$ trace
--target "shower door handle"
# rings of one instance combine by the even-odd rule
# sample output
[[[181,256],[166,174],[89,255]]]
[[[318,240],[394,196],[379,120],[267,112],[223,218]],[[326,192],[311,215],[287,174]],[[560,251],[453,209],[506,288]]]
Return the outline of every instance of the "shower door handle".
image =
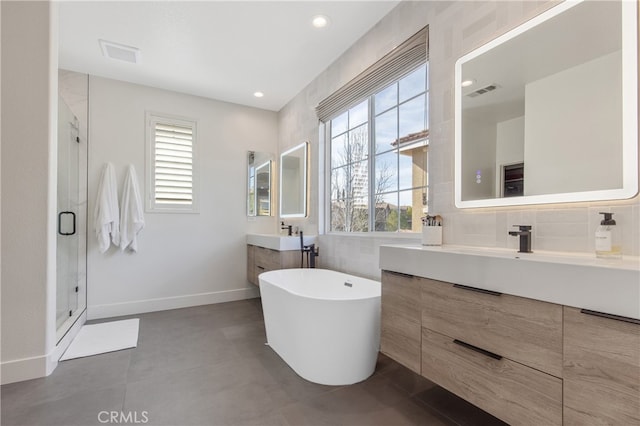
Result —
[[[58,214],[58,233],[65,236],[74,235],[76,232],[76,216],[74,212],[68,211],[63,211]],[[62,219],[63,215],[71,215],[72,217],[72,231],[70,232],[62,232]]]

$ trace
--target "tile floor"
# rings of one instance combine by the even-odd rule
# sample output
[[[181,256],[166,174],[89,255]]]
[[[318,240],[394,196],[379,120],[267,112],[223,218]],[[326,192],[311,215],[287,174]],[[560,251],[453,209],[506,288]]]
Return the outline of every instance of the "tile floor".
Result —
[[[138,348],[61,362],[50,377],[1,386],[1,425],[78,425],[123,424],[174,425],[418,425],[499,425],[500,421],[381,355],[374,375],[365,381],[351,386],[336,387],[313,384],[297,376],[265,343],[265,331],[259,299],[135,315],[141,320]]]

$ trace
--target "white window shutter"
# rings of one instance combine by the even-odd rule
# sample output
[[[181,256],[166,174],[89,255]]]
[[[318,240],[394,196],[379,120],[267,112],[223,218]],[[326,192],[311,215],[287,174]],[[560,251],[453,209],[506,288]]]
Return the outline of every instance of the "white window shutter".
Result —
[[[173,205],[177,204],[190,205],[193,201],[193,129],[189,127],[156,122],[154,127],[154,201],[156,205],[169,204]]]
[[[155,113],[146,112],[147,132],[146,144],[147,150],[146,183],[147,212],[186,213],[198,213],[198,196],[197,153],[196,149],[197,139],[196,121],[191,119]]]

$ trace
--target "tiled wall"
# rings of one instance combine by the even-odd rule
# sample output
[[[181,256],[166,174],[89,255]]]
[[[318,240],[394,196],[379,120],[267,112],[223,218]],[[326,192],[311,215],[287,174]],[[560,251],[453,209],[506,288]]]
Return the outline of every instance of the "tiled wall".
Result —
[[[454,169],[454,63],[459,57],[544,11],[556,3],[551,1],[513,1],[490,2],[471,1],[403,2],[398,6],[291,101],[279,114],[280,152],[304,140],[311,141],[311,212],[309,218],[298,223],[307,232],[318,232],[319,182],[323,175],[318,168],[319,150],[318,123],[314,108],[319,102],[422,27],[429,24],[430,90],[430,157],[429,162],[431,211],[440,213],[445,219],[444,238],[445,244],[457,244],[517,248],[517,240],[506,233],[514,224],[530,224],[534,230],[533,249],[538,250],[593,252],[593,235],[600,219],[598,211],[612,211],[624,234],[624,254],[636,256],[640,255],[640,198],[617,202],[575,203],[507,208],[457,209],[454,205],[453,183]],[[419,243],[417,236],[413,239],[391,237],[322,235],[320,241],[322,266],[370,277],[379,277],[378,248],[380,244]]]

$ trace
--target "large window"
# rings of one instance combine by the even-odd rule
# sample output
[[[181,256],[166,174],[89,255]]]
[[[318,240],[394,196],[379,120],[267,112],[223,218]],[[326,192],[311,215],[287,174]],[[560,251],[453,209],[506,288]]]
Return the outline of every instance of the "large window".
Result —
[[[193,121],[154,114],[147,114],[147,148],[148,152],[146,196],[147,202],[147,210],[154,212],[197,212],[196,196],[194,151],[196,138],[196,123]]]
[[[401,78],[346,110],[334,116],[326,125],[329,143],[328,173],[330,177],[329,218],[329,229],[333,232],[367,232],[371,231],[406,232],[418,231],[422,228],[420,219],[427,212],[428,92],[428,63],[424,63]]]

